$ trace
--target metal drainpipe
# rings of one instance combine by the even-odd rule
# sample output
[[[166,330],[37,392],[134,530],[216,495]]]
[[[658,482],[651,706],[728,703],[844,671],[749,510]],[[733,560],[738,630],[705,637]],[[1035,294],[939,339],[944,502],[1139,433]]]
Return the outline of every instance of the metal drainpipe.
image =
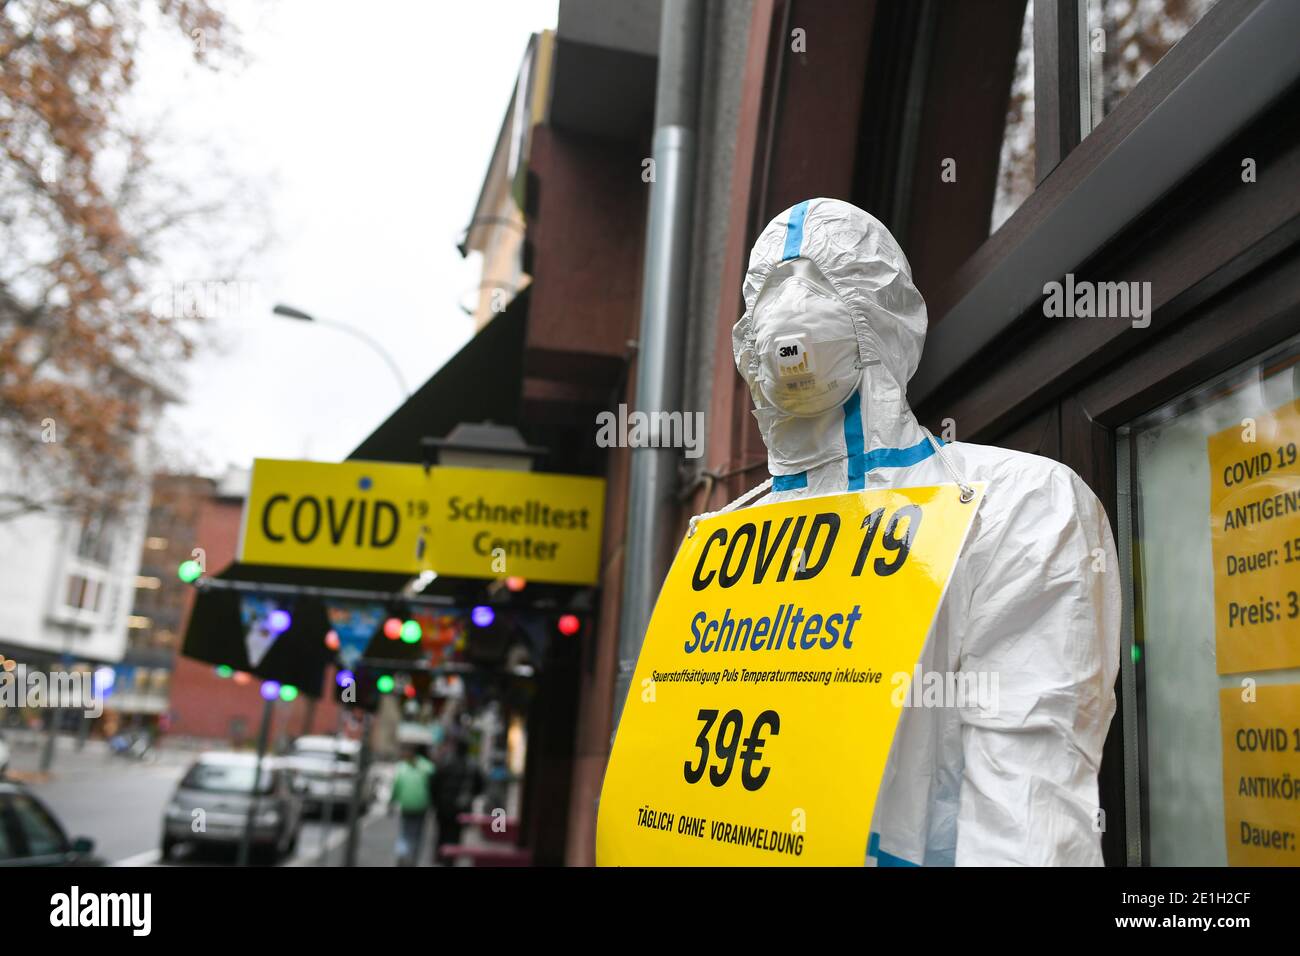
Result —
[[[652,150],[654,180],[651,185],[638,356],[635,410],[644,412],[681,411],[685,331],[688,305],[697,122],[705,0],[664,0],[659,45],[655,128]],[[672,526],[666,518],[674,513],[680,448],[645,447],[631,449],[629,506],[624,552],[624,577],[618,641],[618,667],[614,697],[614,722],[617,726],[649,619],[670,558]]]

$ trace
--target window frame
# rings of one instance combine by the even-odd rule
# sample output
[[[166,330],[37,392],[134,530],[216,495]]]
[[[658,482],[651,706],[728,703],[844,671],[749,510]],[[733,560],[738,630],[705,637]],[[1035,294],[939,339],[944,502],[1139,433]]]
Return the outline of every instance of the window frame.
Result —
[[[1137,693],[1138,684],[1145,684],[1146,659],[1134,660],[1138,603],[1141,598],[1141,578],[1134,534],[1135,517],[1133,495],[1139,484],[1136,449],[1137,433],[1129,427],[1143,416],[1246,364],[1257,363],[1297,334],[1294,322],[1289,331],[1266,323],[1246,337],[1248,342],[1229,348],[1225,342],[1218,370],[1175,388],[1171,378],[1162,382],[1161,398],[1114,427],[1113,447],[1117,492],[1118,545],[1123,594],[1121,699],[1117,716],[1122,713],[1125,816],[1125,855],[1128,866],[1150,866],[1150,812],[1146,702],[1146,695]],[[1300,313],[1300,279],[1292,278],[1289,285],[1293,303],[1292,314]],[[1300,264],[1299,254],[1288,271],[1293,277]],[[1109,420],[1115,417],[1115,406],[1102,411]]]
[[[1219,0],[1096,127],[1064,156],[999,230],[987,239],[942,287],[927,296],[933,328],[920,366],[908,389],[914,407],[935,400],[979,354],[1040,305],[1043,283],[1058,279],[1090,260],[1300,80],[1300,64],[1285,37],[1300,35],[1300,8],[1283,0]],[[1050,107],[1035,89],[1035,123],[1062,131],[1069,123],[1045,114]],[[1078,89],[1077,71],[1058,61],[1055,74],[1066,88]],[[1036,0],[1035,13],[1049,5],[1078,6],[1078,0]],[[1111,338],[1125,334],[1116,328]]]

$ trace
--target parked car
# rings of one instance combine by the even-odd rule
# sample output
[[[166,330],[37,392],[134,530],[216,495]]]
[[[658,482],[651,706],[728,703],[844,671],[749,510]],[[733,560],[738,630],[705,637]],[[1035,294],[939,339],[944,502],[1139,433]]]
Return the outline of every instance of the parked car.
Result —
[[[295,775],[309,811],[319,810],[327,805],[332,807],[346,806],[352,798],[359,771],[360,745],[357,741],[338,737],[309,735],[297,738],[290,752],[284,759]],[[362,788],[363,802],[370,803],[377,795],[377,780],[373,772],[368,772]]]
[[[252,843],[255,850],[272,853],[277,859],[296,851],[302,823],[302,798],[295,788],[291,772],[276,758],[264,757],[256,798],[252,794],[256,761],[254,754],[229,752],[209,752],[200,755],[186,772],[164,812],[164,823],[160,850],[166,860],[176,846],[183,844],[217,844],[238,847],[243,838],[250,806],[254,801]]]
[[[10,749],[6,742],[3,732],[0,730],[0,777],[2,779],[7,771],[11,755]]]
[[[70,839],[57,819],[41,801],[24,787],[16,783],[0,781],[0,866],[81,866],[102,865],[103,861],[95,856],[93,841],[85,837]]]

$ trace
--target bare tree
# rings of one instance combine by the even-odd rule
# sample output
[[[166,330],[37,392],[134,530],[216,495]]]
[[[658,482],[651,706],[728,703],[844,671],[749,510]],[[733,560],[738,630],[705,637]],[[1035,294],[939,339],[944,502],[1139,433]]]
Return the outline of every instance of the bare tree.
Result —
[[[0,466],[0,519],[53,506],[102,511],[132,491],[148,463],[141,453],[160,382],[168,381],[194,348],[197,314],[157,308],[151,300],[162,253],[183,229],[218,211],[160,172],[151,154],[154,137],[137,128],[124,106],[137,78],[137,58],[143,33],[159,22],[192,48],[196,61],[215,70],[242,57],[225,14],[210,0],[0,0]]]

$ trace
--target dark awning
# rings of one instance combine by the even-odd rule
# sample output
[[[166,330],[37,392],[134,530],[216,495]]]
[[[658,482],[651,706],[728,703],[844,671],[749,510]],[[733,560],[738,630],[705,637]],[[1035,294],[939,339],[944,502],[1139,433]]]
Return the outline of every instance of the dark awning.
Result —
[[[348,459],[417,463],[421,461],[420,438],[444,436],[462,421],[487,421],[507,425],[519,424],[520,389],[523,373],[524,338],[529,292],[527,288],[512,300],[508,307],[482,328],[472,339],[349,455]]]

